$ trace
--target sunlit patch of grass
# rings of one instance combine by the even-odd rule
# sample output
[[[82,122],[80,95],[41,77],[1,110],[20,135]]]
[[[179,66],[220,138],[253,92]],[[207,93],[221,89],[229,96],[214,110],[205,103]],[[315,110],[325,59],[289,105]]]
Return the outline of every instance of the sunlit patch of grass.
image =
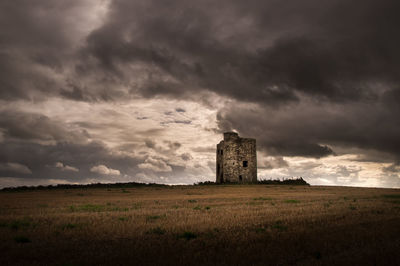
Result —
[[[81,205],[77,206],[73,205],[69,206],[69,210],[72,212],[101,212],[106,210],[104,209],[106,209],[104,205],[86,204],[85,205]]]
[[[24,218],[11,221],[8,225],[11,229],[16,230],[18,230],[22,228],[26,228],[32,225],[32,223],[33,219],[29,217],[24,217]]]
[[[288,200],[283,201],[286,203],[300,203],[300,201],[298,200],[292,199],[290,199]]]
[[[381,196],[384,196],[382,197],[389,200],[386,202],[388,202],[396,204],[400,204],[400,194],[386,194]]]
[[[65,224],[64,223],[61,227],[62,230],[68,230],[77,228],[78,226],[77,224],[69,223]]]
[[[260,197],[256,197],[258,198],[253,198],[253,200],[257,201],[261,201],[272,200],[272,198]]]
[[[332,207],[330,206],[334,203],[330,200],[326,203],[324,203],[324,207],[327,208]]]
[[[110,211],[125,212],[129,211],[129,208],[125,207],[124,208],[120,207],[114,207],[106,210]]]
[[[165,215],[150,215],[146,217],[146,221],[152,222],[162,218],[164,218],[167,216]]]
[[[157,227],[153,228],[149,230],[145,233],[150,234],[162,235],[166,233],[166,230],[160,227]]]
[[[246,205],[252,206],[256,205],[260,205],[264,204],[260,201],[249,201],[251,202],[247,202]]]
[[[284,225],[282,221],[280,220],[276,221],[271,227],[273,229],[280,231],[287,231],[288,227]]]
[[[255,227],[255,232],[258,233],[262,233],[266,232],[266,228],[262,227],[257,227],[256,229]]]
[[[131,206],[133,207],[131,208],[136,210],[141,208],[142,206],[142,204],[140,203],[135,203]]]

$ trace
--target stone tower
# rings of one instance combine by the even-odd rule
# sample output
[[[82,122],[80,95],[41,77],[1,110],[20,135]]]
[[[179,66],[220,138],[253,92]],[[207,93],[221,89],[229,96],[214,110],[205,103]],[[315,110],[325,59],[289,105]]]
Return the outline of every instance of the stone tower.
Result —
[[[240,138],[238,134],[234,132],[226,132],[224,135],[224,140],[217,144],[216,175],[216,183],[232,182],[251,183],[257,183],[257,169],[256,146],[256,140],[251,138]]]

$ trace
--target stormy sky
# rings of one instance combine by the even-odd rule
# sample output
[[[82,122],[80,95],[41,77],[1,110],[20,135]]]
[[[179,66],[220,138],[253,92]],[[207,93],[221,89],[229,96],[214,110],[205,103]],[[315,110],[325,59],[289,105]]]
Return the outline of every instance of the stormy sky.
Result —
[[[392,0],[264,0],[260,1],[114,0],[14,0],[0,2],[0,187],[65,183],[122,182],[151,182],[173,184],[187,184],[215,179],[215,145],[221,140],[223,131],[237,131],[241,136],[256,138],[258,151],[258,179],[304,177],[310,184],[389,187],[400,187],[400,37],[398,33],[400,2]]]

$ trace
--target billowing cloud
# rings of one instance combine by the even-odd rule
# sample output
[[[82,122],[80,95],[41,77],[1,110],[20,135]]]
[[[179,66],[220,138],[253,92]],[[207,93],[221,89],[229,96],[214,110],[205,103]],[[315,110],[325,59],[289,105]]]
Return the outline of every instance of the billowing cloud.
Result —
[[[17,163],[7,162],[9,163],[0,163],[0,172],[2,173],[9,172],[15,174],[32,174],[32,171],[25,165]]]
[[[169,166],[166,162],[161,159],[153,158],[150,157],[146,159],[144,163],[139,164],[138,167],[141,169],[146,169],[151,170],[155,172],[171,172],[172,170],[171,166]]]
[[[105,175],[120,175],[120,171],[115,169],[109,168],[107,166],[103,165],[96,165],[98,166],[93,166],[90,170],[91,172],[100,174]]]
[[[66,171],[79,172],[79,169],[75,167],[67,165],[64,165],[64,164],[60,162],[56,162],[55,167],[61,170],[62,171]]]

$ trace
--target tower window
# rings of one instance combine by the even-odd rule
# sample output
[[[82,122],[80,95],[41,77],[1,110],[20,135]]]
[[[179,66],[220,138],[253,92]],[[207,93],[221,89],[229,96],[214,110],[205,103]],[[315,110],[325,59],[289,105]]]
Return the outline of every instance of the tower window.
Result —
[[[243,167],[248,167],[248,161],[243,161]]]
[[[223,155],[223,150],[222,151],[221,149],[220,154]]]

